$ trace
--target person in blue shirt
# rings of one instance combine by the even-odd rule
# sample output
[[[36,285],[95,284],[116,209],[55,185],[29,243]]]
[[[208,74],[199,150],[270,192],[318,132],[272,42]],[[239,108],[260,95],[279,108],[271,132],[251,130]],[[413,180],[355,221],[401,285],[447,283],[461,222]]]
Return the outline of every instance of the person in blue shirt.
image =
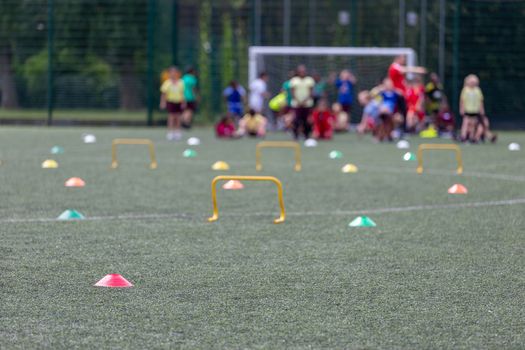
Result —
[[[243,106],[245,101],[246,91],[237,81],[231,81],[229,86],[224,90],[223,95],[226,101],[227,105],[227,110],[234,118],[239,119],[243,114]]]
[[[354,95],[354,86],[357,80],[353,74],[348,70],[346,69],[341,71],[338,78],[335,83],[337,90],[337,100],[341,105],[343,110],[350,116],[351,109],[353,101]]]

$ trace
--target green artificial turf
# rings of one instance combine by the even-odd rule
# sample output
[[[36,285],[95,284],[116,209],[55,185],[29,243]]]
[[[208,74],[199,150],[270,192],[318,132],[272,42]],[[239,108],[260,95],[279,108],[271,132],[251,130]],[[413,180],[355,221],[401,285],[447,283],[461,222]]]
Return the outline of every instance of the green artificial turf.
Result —
[[[454,153],[436,151],[425,154],[425,175],[416,175],[416,163],[401,160],[406,150],[397,150],[394,144],[374,144],[370,138],[338,134],[333,142],[321,142],[317,148],[303,148],[303,172],[294,172],[292,150],[264,150],[262,174],[276,176],[283,182],[287,221],[279,226],[271,222],[279,213],[274,184],[246,182],[244,191],[218,191],[220,218],[215,224],[206,222],[211,213],[210,181],[218,174],[258,175],[255,170],[255,140],[216,141],[210,129],[197,129],[185,135],[202,138],[195,158],[183,158],[186,142],[167,142],[163,129],[103,128],[8,128],[0,130],[0,348],[187,348],[291,348],[384,349],[461,348],[484,349],[522,348],[525,343],[525,153],[506,150],[510,141],[525,145],[525,133],[501,133],[497,145],[462,146],[465,168],[464,176],[455,175]],[[145,137],[154,140],[160,167],[148,170],[148,152],[144,146],[119,147],[119,169],[110,171],[112,138]],[[108,273],[120,273],[135,285],[129,289],[96,288],[92,285]],[[61,222],[53,220],[66,209],[76,209],[87,217],[87,221]],[[377,228],[350,228],[347,224],[363,212],[376,222]],[[86,180],[85,188],[64,188],[64,181],[74,175]],[[459,182],[469,189],[468,195],[448,195],[447,188]],[[213,172],[210,165],[218,160],[228,161],[231,171]],[[59,169],[40,169],[40,163],[49,157],[58,161]],[[97,144],[83,144],[80,136],[86,131],[97,135]],[[342,174],[341,167],[348,162],[359,166],[358,174]],[[53,145],[64,146],[65,154],[52,155],[48,152]],[[342,151],[343,159],[332,160],[327,156],[332,149]],[[424,140],[410,138],[412,152]],[[275,134],[268,139],[288,140],[285,134]],[[460,206],[464,203],[478,203],[475,207]]]

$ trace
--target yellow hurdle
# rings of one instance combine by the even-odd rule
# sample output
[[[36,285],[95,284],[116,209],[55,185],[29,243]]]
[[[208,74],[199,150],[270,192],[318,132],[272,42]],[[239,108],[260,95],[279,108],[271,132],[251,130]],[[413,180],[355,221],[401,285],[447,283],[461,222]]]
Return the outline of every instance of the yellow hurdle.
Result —
[[[145,145],[149,146],[150,160],[150,168],[155,170],[158,166],[155,153],[154,145],[152,141],[148,139],[121,138],[117,138],[112,141],[112,161],[111,168],[115,170],[118,166],[117,155],[117,145]]]
[[[286,216],[283,197],[283,192],[282,183],[277,178],[270,176],[236,176],[222,175],[214,178],[211,183],[211,189],[213,209],[213,216],[207,219],[210,223],[218,220],[218,208],[217,201],[216,186],[217,182],[222,181],[236,180],[241,181],[258,181],[273,182],[277,186],[278,192],[278,197],[280,208],[280,217],[274,220],[274,224],[284,223]]]
[[[261,154],[261,150],[264,148],[291,148],[295,149],[295,168],[294,166],[295,171],[301,171],[302,166],[301,163],[301,150],[300,146],[297,142],[289,141],[264,141],[257,144],[256,149],[256,171],[262,171]]]
[[[461,151],[460,147],[454,144],[422,144],[418,146],[417,158],[418,164],[417,171],[418,175],[423,173],[423,151],[428,150],[448,150],[455,151],[456,155],[457,165],[457,174],[463,174],[463,164]]]

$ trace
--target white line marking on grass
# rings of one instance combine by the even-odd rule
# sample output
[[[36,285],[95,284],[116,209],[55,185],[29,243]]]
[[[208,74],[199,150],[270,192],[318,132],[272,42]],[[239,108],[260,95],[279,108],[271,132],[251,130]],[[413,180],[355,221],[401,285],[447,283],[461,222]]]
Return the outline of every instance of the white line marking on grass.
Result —
[[[516,205],[525,204],[525,198],[517,198],[508,200],[462,203],[442,204],[399,207],[392,207],[372,209],[367,209],[347,211],[334,211],[288,212],[287,216],[321,216],[341,216],[365,214],[373,214],[403,212],[426,210],[468,208]],[[110,216],[100,216],[88,217],[82,220],[72,220],[73,222],[92,221],[129,220],[177,219],[192,219],[200,223],[205,223],[205,216],[201,215],[186,213],[181,213],[171,214],[167,213],[165,214],[126,214]],[[72,222],[65,220],[60,220],[49,218],[21,219],[0,219],[0,223],[37,223],[60,222]],[[236,212],[232,213],[225,212],[221,216],[268,216],[272,213],[244,213]]]

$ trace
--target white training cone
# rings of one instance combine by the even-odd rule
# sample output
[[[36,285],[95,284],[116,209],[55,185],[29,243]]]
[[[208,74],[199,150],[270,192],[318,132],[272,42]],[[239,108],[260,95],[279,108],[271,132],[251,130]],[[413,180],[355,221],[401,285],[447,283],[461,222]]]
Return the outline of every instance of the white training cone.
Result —
[[[317,142],[315,139],[310,138],[306,140],[305,139],[304,146],[306,147],[310,147],[308,148],[315,147],[316,147],[318,143]]]
[[[519,144],[513,142],[508,145],[508,150],[511,151],[520,151],[521,148]]]
[[[91,134],[84,134],[82,138],[84,143],[89,144],[96,143],[96,139],[95,135]]]
[[[404,140],[401,140],[397,142],[396,147],[399,149],[409,149],[410,147],[410,145],[408,141]]]
[[[187,140],[187,144],[190,146],[196,146],[201,144],[201,142],[199,138],[195,137],[191,137]]]

